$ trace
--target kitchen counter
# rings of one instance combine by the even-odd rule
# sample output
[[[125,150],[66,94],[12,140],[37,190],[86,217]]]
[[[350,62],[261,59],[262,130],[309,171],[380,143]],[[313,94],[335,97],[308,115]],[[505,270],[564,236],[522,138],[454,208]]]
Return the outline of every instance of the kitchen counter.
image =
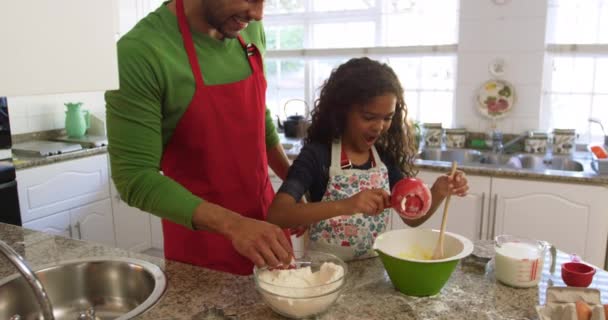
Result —
[[[471,257],[464,260],[457,268],[440,294],[430,297],[420,298],[404,296],[394,289],[379,259],[375,258],[349,263],[347,281],[342,295],[327,313],[321,315],[319,319],[493,319],[536,319],[535,305],[543,302],[546,288],[550,285],[562,285],[559,266],[569,258],[560,251],[555,275],[549,275],[549,264],[545,265],[541,282],[537,288],[523,289],[510,288],[495,281],[491,265],[483,265]],[[180,263],[81,241],[59,237],[0,223],[0,239],[15,248],[34,267],[69,259],[103,256],[130,257],[149,261],[161,267],[168,277],[168,290],[157,304],[137,319],[282,319],[266,306],[257,292],[252,278],[221,273]],[[602,290],[602,303],[608,303],[608,273],[599,269],[591,286]],[[6,259],[0,259],[0,277],[5,277],[15,272]],[[476,245],[489,245],[481,242]]]
[[[62,154],[44,157],[31,157],[21,156],[13,154],[12,158],[14,166],[17,170],[35,167],[65,161],[77,159],[105,153],[107,152],[107,146],[101,146],[103,147],[87,148],[80,150]]]
[[[546,170],[542,172],[537,172],[505,168],[499,168],[487,165],[459,165],[458,168],[468,174],[497,177],[527,179],[536,179],[546,181],[562,182],[597,185],[608,185],[608,175],[597,175],[590,167],[590,154],[585,152],[576,154],[578,160],[585,164],[585,172],[575,172],[556,170]],[[287,138],[280,134],[280,139],[282,144],[289,159],[294,160],[298,155],[303,145],[303,141],[300,139]],[[451,163],[443,161],[434,161],[417,159],[414,164],[420,169],[448,173],[451,167]]]
[[[460,165],[459,168],[468,174],[497,177],[527,179],[537,179],[545,181],[563,182],[593,185],[608,185],[608,175],[599,175],[586,169],[585,172],[574,172],[555,170],[547,170],[543,172],[536,172],[504,168],[499,168],[488,166],[464,165]],[[39,166],[86,157],[107,152],[107,146],[101,147],[91,148],[49,157],[26,157],[13,155],[13,162],[17,170]],[[293,160],[297,157],[301,150],[303,143],[301,139],[288,138],[280,134],[280,140],[289,159]],[[420,169],[441,172],[449,172],[451,164],[447,162],[416,159],[415,165]],[[583,161],[587,167],[589,163]]]

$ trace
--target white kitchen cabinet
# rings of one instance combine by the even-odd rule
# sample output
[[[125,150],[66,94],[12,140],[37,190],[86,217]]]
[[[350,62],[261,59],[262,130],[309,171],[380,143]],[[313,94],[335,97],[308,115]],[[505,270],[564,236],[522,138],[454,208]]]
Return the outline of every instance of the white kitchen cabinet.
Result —
[[[82,240],[100,243],[112,246],[116,245],[113,223],[112,209],[108,198],[91,204],[79,207],[66,211],[57,213],[38,219],[32,220],[23,224],[23,227],[51,234]]]
[[[543,182],[519,179],[508,179],[467,175],[469,182],[469,195],[463,198],[453,197],[450,204],[446,230],[462,235],[470,239],[491,239],[500,234],[511,234],[550,242],[563,251],[577,254],[590,263],[599,266],[605,266],[608,232],[608,188],[601,186],[595,186],[565,183]],[[419,227],[440,229],[443,210],[443,204],[431,218]],[[441,173],[421,170],[418,176],[430,186]],[[392,219],[392,229],[406,228],[406,226],[395,212]]]
[[[18,185],[18,194],[22,221],[26,222],[101,200],[109,198],[109,182],[107,164],[107,156],[103,154],[84,158],[31,168],[17,170],[16,174]]]
[[[112,212],[112,207],[110,203],[110,198],[70,210],[70,220],[72,227],[72,238],[93,242],[102,243],[111,246],[116,246],[113,217]]]
[[[466,237],[470,239],[484,239],[486,236],[486,225],[490,192],[491,178],[487,177],[467,175],[468,182],[470,189],[467,196],[463,197],[453,196],[449,204],[446,230]],[[431,218],[416,228],[421,228],[440,229],[445,202],[437,210]],[[434,183],[438,177],[444,174],[439,172],[420,170],[417,177],[423,180],[430,188]],[[395,212],[393,212],[392,221],[392,229],[409,228]]]
[[[113,182],[111,182],[111,190],[112,208],[114,216],[114,228],[116,235],[116,241],[117,247],[132,251],[139,252],[146,250],[152,247],[151,238],[150,214],[130,206],[122,200],[115,187]]]
[[[606,244],[608,237],[608,188],[601,186],[595,186],[548,182],[493,178],[492,184],[491,223],[494,228],[490,233],[491,235],[506,234],[516,235],[550,242],[563,251],[581,256],[584,260],[597,266],[605,266]]]
[[[151,244],[152,248],[154,248],[162,250],[164,247],[164,240],[163,236],[161,219],[159,217],[152,215],[150,215]]]
[[[73,234],[72,230],[72,226],[70,222],[70,218],[69,211],[65,211],[63,212],[57,213],[50,216],[38,219],[23,223],[23,227],[30,229],[39,231],[50,234],[71,238]]]
[[[105,154],[83,158],[31,168],[16,170],[21,216],[24,227],[54,234],[103,243],[109,245],[115,245],[113,216],[111,203],[109,199],[108,162]]]

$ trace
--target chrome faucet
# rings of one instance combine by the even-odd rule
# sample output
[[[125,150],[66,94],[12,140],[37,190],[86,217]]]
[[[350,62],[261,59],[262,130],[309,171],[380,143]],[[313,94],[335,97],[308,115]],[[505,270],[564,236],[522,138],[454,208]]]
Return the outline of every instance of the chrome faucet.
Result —
[[[42,314],[44,320],[54,320],[52,305],[42,284],[35,274],[28,266],[23,257],[7,244],[0,240],[0,251],[17,269],[25,279],[32,290],[41,308]]]
[[[495,130],[492,133],[492,152],[495,153],[500,153],[504,150],[503,141],[502,143],[503,137],[503,136],[502,132]]]
[[[492,151],[495,153],[500,153],[504,152],[504,150],[525,138],[530,136],[530,132],[526,131],[523,133],[510,140],[505,143],[503,143],[503,136],[502,132],[498,131],[493,131],[492,134]]]
[[[588,121],[592,123],[595,123],[599,125],[604,135],[604,145],[608,146],[608,135],[604,129],[604,127],[601,120],[600,120],[596,118],[589,118]]]

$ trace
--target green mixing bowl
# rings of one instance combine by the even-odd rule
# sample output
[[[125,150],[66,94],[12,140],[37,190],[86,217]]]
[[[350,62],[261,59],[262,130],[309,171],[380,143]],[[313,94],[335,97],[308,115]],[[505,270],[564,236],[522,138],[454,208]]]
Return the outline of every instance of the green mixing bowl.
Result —
[[[428,296],[437,294],[442,289],[454,270],[460,259],[467,257],[473,250],[473,243],[465,237],[449,232],[445,232],[444,245],[444,259],[436,260],[430,260],[439,236],[439,230],[419,229],[401,229],[387,232],[379,236],[375,241],[374,248],[378,253],[385,268],[394,286],[402,293],[412,296]]]

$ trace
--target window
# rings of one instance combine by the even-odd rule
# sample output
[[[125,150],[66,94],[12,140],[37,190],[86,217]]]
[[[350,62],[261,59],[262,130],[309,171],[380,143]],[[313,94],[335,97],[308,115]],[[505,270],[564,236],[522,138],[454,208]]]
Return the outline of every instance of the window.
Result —
[[[590,117],[599,118],[608,129],[608,20],[600,18],[608,16],[608,0],[590,0],[582,1],[560,0],[550,0],[548,17],[547,38],[548,77],[543,98],[543,122],[547,128],[574,128],[580,136],[580,141],[587,142],[596,142],[603,141],[603,133],[599,126],[587,122]]]
[[[267,103],[272,112],[281,118],[294,113],[303,114],[304,108],[301,104],[298,109],[284,108],[284,103],[291,99],[303,99],[312,107],[319,93],[320,87],[335,67],[353,57],[367,56],[388,63],[399,76],[405,91],[405,99],[409,109],[410,117],[425,122],[441,122],[448,126],[452,124],[453,95],[454,97],[458,26],[458,0],[266,0],[264,21],[267,41],[266,67],[268,80]]]

